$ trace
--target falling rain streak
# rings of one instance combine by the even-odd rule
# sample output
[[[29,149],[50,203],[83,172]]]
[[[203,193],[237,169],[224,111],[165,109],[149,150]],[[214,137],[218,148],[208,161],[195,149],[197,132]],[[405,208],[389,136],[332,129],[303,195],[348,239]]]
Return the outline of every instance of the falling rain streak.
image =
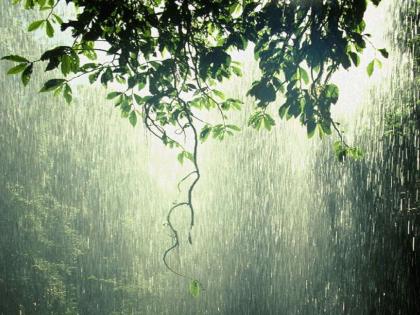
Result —
[[[347,139],[364,150],[364,159],[338,161],[331,150],[332,138],[307,139],[305,130],[295,121],[279,122],[271,132],[257,132],[246,127],[246,112],[232,118],[245,127],[241,133],[220,143],[211,141],[200,146],[201,179],[194,193],[196,214],[192,246],[188,244],[189,211],[181,208],[174,214],[174,223],[181,234],[181,246],[169,256],[171,265],[199,280],[203,287],[198,297],[190,296],[189,281],[168,271],[162,261],[162,254],[170,244],[170,231],[164,224],[166,214],[172,203],[184,196],[186,188],[177,191],[177,181],[189,172],[188,165],[178,165],[175,154],[163,147],[141,128],[132,128],[105,98],[104,88],[78,86],[74,104],[68,106],[60,99],[35,93],[45,78],[40,74],[24,89],[15,78],[6,77],[6,65],[1,63],[0,159],[0,314],[242,314],[353,314],[408,314],[420,314],[419,237],[420,204],[418,92],[418,1],[384,1],[367,23],[373,30],[372,40],[383,38],[381,45],[388,47],[391,59],[369,79],[364,69],[340,73],[334,79],[343,93],[336,112]],[[51,45],[22,31],[22,23],[33,17],[3,1],[0,5],[0,55],[18,52],[36,56]],[[253,101],[243,97],[256,69],[249,65],[242,80],[226,83],[223,90],[244,100],[249,112]]]

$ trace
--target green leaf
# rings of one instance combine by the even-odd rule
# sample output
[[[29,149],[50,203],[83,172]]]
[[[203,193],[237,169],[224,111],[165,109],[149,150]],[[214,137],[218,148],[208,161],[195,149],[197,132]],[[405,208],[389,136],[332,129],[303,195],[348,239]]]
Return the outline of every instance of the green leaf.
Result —
[[[366,48],[366,44],[365,40],[364,40],[362,35],[358,33],[355,33],[353,34],[355,43],[355,47],[358,52],[360,52],[364,49]]]
[[[232,66],[232,70],[234,74],[238,76],[242,76],[242,72],[241,68],[236,66]]]
[[[239,3],[235,3],[229,7],[229,12],[231,15],[238,10],[240,10],[240,5]]]
[[[93,84],[98,78],[102,71],[103,70],[99,70],[95,72],[90,74],[89,75],[88,77],[90,84]]]
[[[126,82],[125,78],[122,76],[118,75],[117,77],[116,75],[116,81],[121,84],[125,84]]]
[[[322,120],[319,124],[319,125],[323,132],[324,133],[328,135],[331,135],[332,132],[331,127],[331,121],[327,120]]]
[[[50,21],[48,19],[46,22],[46,32],[47,36],[51,38],[52,37],[54,36],[54,29]]]
[[[135,111],[131,111],[131,112],[129,116],[129,121],[132,126],[135,127],[137,123],[137,116]]]
[[[59,22],[60,25],[63,24],[63,19],[62,21],[61,17],[56,14],[53,14],[54,17],[58,24]]]
[[[208,125],[204,126],[201,130],[200,134],[200,138],[201,142],[202,142],[206,141],[212,130],[212,127]]]
[[[70,56],[66,55],[63,55],[61,59],[61,71],[65,77],[66,76],[71,72],[71,65],[72,61]]]
[[[337,158],[340,162],[343,162],[346,157],[348,157],[354,160],[360,160],[364,155],[364,151],[357,147],[350,147],[342,142],[340,141],[335,141],[333,145],[333,150]]]
[[[274,125],[275,127],[275,122],[273,118],[268,114],[265,114],[263,118],[263,122],[265,129],[267,129],[269,132]]]
[[[137,104],[139,105],[143,105],[144,103],[144,101],[142,97],[136,94],[134,94],[134,98]]]
[[[72,91],[70,86],[66,83],[64,86],[64,88],[63,95],[67,103],[70,104],[72,100]]]
[[[26,68],[27,64],[26,63],[22,63],[18,65],[9,69],[7,73],[8,75],[17,74],[21,72]]]
[[[18,62],[24,62],[28,63],[30,61],[25,58],[18,55],[7,55],[9,56],[5,56],[0,59],[2,60],[6,60]]]
[[[343,142],[341,141],[335,141],[333,144],[333,150],[335,155],[340,162],[343,162],[345,158],[347,155],[347,150]]]
[[[38,20],[33,22],[29,25],[28,30],[30,32],[34,31],[42,26],[45,22],[45,20]]]
[[[381,69],[382,67],[382,63],[379,59],[375,58],[374,61],[377,66],[377,67]]]
[[[194,297],[198,297],[200,294],[201,289],[200,284],[198,280],[194,280],[190,283],[189,288],[189,290],[190,294]]]
[[[185,83],[186,91],[191,90],[195,90],[197,89],[196,85],[195,85],[191,83],[187,83],[186,85]]]
[[[280,118],[282,118],[286,115],[288,108],[287,106],[283,105],[279,108],[279,114]]]
[[[26,0],[24,4],[24,8],[27,9],[33,9],[35,5],[35,4],[34,0]]]
[[[306,70],[300,67],[299,68],[299,72],[300,78],[305,82],[303,83],[308,84],[309,82],[309,78],[308,74]]]
[[[240,110],[243,103],[243,102],[237,99],[229,98],[221,104],[221,108],[224,110],[228,110],[232,108],[238,110]]]
[[[63,92],[63,85],[60,86],[56,89],[54,90],[53,95],[56,96],[57,96]]]
[[[221,99],[224,100],[225,98],[225,97],[224,93],[218,90],[215,89],[211,91],[213,92],[213,93]]]
[[[131,89],[136,85],[137,81],[137,77],[135,76],[130,76],[127,81],[127,88],[130,89]]]
[[[177,157],[178,160],[182,165],[184,161],[184,159],[189,159],[187,160],[193,161],[193,156],[190,152],[184,151],[183,151],[179,153]]]
[[[44,85],[40,91],[41,92],[48,92],[54,90],[58,87],[62,85],[62,84],[67,81],[64,79],[52,79],[45,82]]]
[[[263,106],[267,104],[268,103],[273,102],[276,98],[276,91],[274,87],[271,83],[265,83],[261,81],[257,81],[252,87],[249,91],[248,94],[253,96],[257,99],[260,100]]]
[[[368,76],[371,76],[374,70],[374,60],[373,60],[368,64],[367,68],[367,72]]]
[[[356,28],[356,32],[360,33],[359,35],[364,32],[365,28],[366,28],[366,24],[364,20],[361,20],[359,24],[358,24]]]
[[[109,66],[101,76],[101,83],[106,86],[107,86],[108,82],[113,80],[113,72]]]
[[[28,83],[31,77],[33,70],[33,63],[30,63],[25,69],[22,74],[21,79],[24,86],[26,86]]]
[[[348,54],[350,57],[353,63],[356,67],[359,66],[360,62],[360,58],[358,54],[354,52],[349,52]]]
[[[223,140],[225,135],[226,129],[222,124],[218,124],[218,125],[213,126],[212,130],[212,134],[213,138],[220,140],[220,141]]]
[[[177,156],[177,159],[181,165],[183,164],[184,160],[184,152],[186,151],[184,151],[180,152]]]
[[[193,154],[189,152],[185,151],[184,150],[184,154],[185,158],[186,158],[191,161],[193,161]]]
[[[260,129],[262,123],[263,117],[263,113],[262,113],[258,111],[254,113],[250,116],[250,117],[248,121],[248,126],[250,126],[258,130]]]
[[[357,147],[352,147],[347,150],[348,154],[348,156],[355,160],[359,160],[363,158],[364,154],[363,150]]]
[[[316,127],[317,125],[315,121],[311,120],[307,121],[306,125],[307,129],[307,132],[308,138],[314,137],[313,136],[315,133]]]
[[[384,48],[380,49],[379,50],[379,51],[384,58],[388,58],[389,56],[389,55],[388,51]]]
[[[126,118],[129,117],[129,113],[131,112],[132,106],[132,105],[127,97],[122,96],[115,105],[116,106],[120,106],[122,117]]]
[[[111,92],[107,94],[107,99],[113,99],[122,94],[121,92],[113,91],[115,92]]]
[[[230,129],[235,131],[239,131],[241,130],[238,126],[230,124],[226,125],[226,127]]]
[[[335,104],[338,100],[339,96],[339,88],[334,84],[328,84],[326,87],[326,96],[329,100],[330,98],[331,103]]]
[[[146,86],[146,81],[144,80],[140,80],[140,81],[137,86],[138,89],[141,90]]]
[[[340,57],[341,65],[342,65],[344,69],[349,69],[351,66],[351,62],[348,55],[346,54],[342,54]]]

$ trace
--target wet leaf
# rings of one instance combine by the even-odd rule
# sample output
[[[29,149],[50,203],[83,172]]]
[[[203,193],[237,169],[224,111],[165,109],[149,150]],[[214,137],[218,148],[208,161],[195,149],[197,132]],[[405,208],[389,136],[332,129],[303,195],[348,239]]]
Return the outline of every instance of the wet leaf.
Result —
[[[388,58],[389,56],[389,55],[388,51],[384,48],[380,49],[379,50],[379,51],[384,58]]]
[[[190,284],[189,289],[190,294],[194,297],[198,297],[200,294],[201,289],[200,287],[200,283],[196,280],[192,280]]]
[[[135,127],[137,123],[137,116],[135,111],[131,111],[131,112],[129,116],[129,121],[132,126]]]
[[[203,127],[200,133],[200,138],[201,142],[202,142],[206,141],[212,130],[211,126],[207,125]]]
[[[353,63],[356,67],[359,66],[360,62],[360,58],[358,54],[354,52],[349,52],[348,54],[350,57]]]
[[[67,81],[64,79],[51,79],[44,83],[44,85],[40,91],[41,92],[48,92],[54,90],[65,82]]]
[[[371,76],[374,70],[374,60],[372,60],[368,65],[366,70],[367,70],[368,77],[369,76]]]
[[[335,104],[338,100],[339,96],[339,88],[334,84],[328,84],[326,87],[326,96],[329,100],[330,98],[331,103]]]
[[[70,104],[72,100],[72,91],[70,86],[66,83],[64,86],[63,95],[67,103]]]
[[[26,86],[28,84],[32,74],[33,70],[33,63],[30,63],[25,69],[22,74],[21,79],[24,86]]]
[[[26,63],[21,63],[23,64],[20,64],[16,66],[9,69],[7,73],[8,75],[17,74],[21,72],[25,69],[27,65]]]
[[[46,32],[47,36],[51,38],[52,37],[54,36],[54,29],[50,21],[48,19],[46,22]]]
[[[41,27],[45,22],[45,20],[38,20],[33,22],[29,25],[28,30],[30,32],[34,31]]]
[[[115,92],[111,92],[107,94],[107,99],[113,99],[122,94],[121,92],[113,91]]]
[[[317,126],[316,122],[312,120],[309,120],[306,124],[307,129],[307,133],[308,137],[309,138],[313,137],[314,134]]]
[[[303,83],[308,84],[309,82],[309,78],[308,74],[306,70],[300,67],[299,68],[299,72],[300,78],[305,82]]]
[[[18,55],[7,55],[9,56],[5,56],[0,59],[2,60],[6,60],[18,62],[28,62],[30,61],[25,58]]]
[[[265,129],[267,129],[269,131],[271,130],[274,125],[275,127],[275,122],[273,118],[268,114],[265,114],[263,118],[263,122]]]

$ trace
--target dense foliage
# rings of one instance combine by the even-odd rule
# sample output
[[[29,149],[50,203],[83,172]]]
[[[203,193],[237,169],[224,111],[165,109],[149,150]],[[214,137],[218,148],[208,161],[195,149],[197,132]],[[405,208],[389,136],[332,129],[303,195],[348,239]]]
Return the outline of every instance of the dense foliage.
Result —
[[[197,160],[198,141],[205,141],[209,136],[221,140],[239,130],[238,126],[228,123],[226,113],[233,109],[241,109],[242,102],[238,99],[227,97],[217,87],[219,82],[241,74],[241,63],[234,59],[235,51],[241,51],[252,45],[261,74],[247,91],[255,100],[255,109],[247,123],[257,129],[264,127],[269,130],[275,125],[275,119],[265,110],[274,103],[281,118],[297,118],[306,127],[309,136],[313,136],[317,129],[320,136],[331,134],[335,128],[341,139],[333,146],[340,160],[349,155],[358,158],[362,154],[358,149],[348,146],[343,139],[338,124],[331,116],[330,109],[338,100],[339,88],[329,82],[333,73],[339,69],[359,65],[361,54],[369,41],[369,34],[364,33],[365,25],[363,17],[368,4],[367,0],[238,1],[234,0],[218,1],[163,1],[159,0],[139,1],[43,0],[13,0],[15,4],[22,3],[26,10],[37,8],[45,12],[45,18],[30,23],[28,31],[43,29],[48,37],[53,37],[57,30],[72,33],[68,44],[57,46],[42,53],[38,59],[32,60],[16,55],[9,55],[2,58],[18,63],[7,72],[21,75],[22,83],[27,86],[37,62],[45,65],[45,71],[60,70],[62,76],[46,81],[40,92],[62,94],[68,103],[72,100],[72,81],[86,74],[91,84],[97,81],[106,86],[112,84],[113,91],[108,94],[108,99],[113,99],[123,115],[135,126],[140,116],[149,131],[169,147],[179,149],[178,159],[181,163],[188,158],[193,164],[194,170],[181,181],[193,178],[188,190],[186,201],[174,205],[166,218],[172,231],[174,243],[164,254],[164,263],[167,254],[179,245],[178,234],[171,222],[171,214],[178,207],[187,206],[191,211],[190,229],[194,226],[193,190],[200,176]],[[201,109],[215,110],[220,114],[218,122],[210,122],[198,116]],[[69,19],[61,17],[56,12],[61,5],[75,9],[76,15]],[[376,57],[367,67],[369,76],[380,62]],[[377,53],[386,58],[389,52],[379,48]],[[192,139],[191,146],[181,141],[188,136]],[[370,0],[377,6],[381,0]]]
[[[152,245],[144,240],[145,230],[153,226],[144,215],[142,199],[135,184],[138,178],[146,178],[145,172],[130,164],[134,157],[143,155],[142,147],[131,145],[118,145],[119,141],[130,132],[130,126],[112,125],[120,119],[93,104],[92,89],[88,92],[79,89],[79,94],[72,107],[63,108],[48,96],[29,102],[31,96],[19,94],[4,98],[2,113],[0,117],[0,232],[0,314],[147,314],[145,299],[153,305],[163,295],[152,282],[162,280],[166,271],[149,252],[149,246],[155,247],[163,241],[157,238]],[[156,197],[162,199],[153,182],[143,179],[145,197],[149,206],[153,199],[147,189],[151,189]],[[1,80],[0,89],[4,91],[16,88],[17,84],[11,80]],[[109,126],[93,126],[91,116],[101,120],[109,119]],[[115,180],[118,176],[120,186],[107,190]],[[110,174],[108,170],[112,168],[117,160],[122,164]],[[40,107],[46,103],[50,106],[48,111],[39,111]],[[39,81],[39,77],[34,76],[33,81]],[[102,138],[104,143],[97,145]],[[132,147],[131,152],[126,146]]]
[[[31,23],[27,30],[32,31],[43,28],[47,36],[52,37],[57,28],[70,31],[73,38],[71,45],[56,47],[43,53],[38,60],[32,61],[14,54],[3,58],[20,63],[9,70],[10,74],[22,73],[22,81],[26,85],[29,80],[36,62],[46,62],[45,72],[60,68],[64,77],[47,81],[41,91],[52,91],[56,94],[62,93],[69,103],[72,98],[70,83],[74,78],[86,74],[91,84],[98,80],[105,85],[117,80],[120,90],[109,93],[108,98],[116,98],[116,105],[134,126],[139,113],[149,130],[161,139],[166,145],[183,149],[181,144],[170,137],[170,124],[183,130],[190,129],[204,141],[211,133],[215,138],[222,139],[239,128],[225,123],[226,111],[240,108],[241,100],[227,98],[214,87],[217,82],[235,75],[241,75],[241,64],[232,58],[234,50],[246,50],[249,43],[253,44],[255,57],[259,64],[261,75],[259,80],[254,81],[248,93],[256,99],[256,112],[249,118],[249,124],[257,129],[263,126],[269,129],[276,123],[264,109],[276,101],[280,117],[297,117],[307,128],[310,137],[318,127],[319,134],[329,134],[336,125],[330,114],[331,105],[336,104],[339,94],[338,87],[329,83],[330,76],[341,67],[347,70],[353,63],[356,67],[360,61],[360,55],[369,40],[369,34],[364,33],[365,25],[363,18],[367,5],[367,0],[293,1],[168,1],[154,0],[141,2],[135,1],[117,1],[113,2],[66,0],[67,6],[74,5],[80,11],[75,18],[64,21],[55,12],[60,0],[24,0],[24,8],[29,9],[37,8],[48,13],[45,18]],[[199,133],[194,124],[202,121],[195,116],[194,108],[214,108],[220,111],[223,124],[205,124]],[[194,154],[182,151],[179,157],[194,160]],[[369,64],[367,71],[371,74],[375,65],[381,62],[376,59]],[[387,57],[386,49],[378,49],[382,56]],[[371,0],[376,6],[381,0]],[[99,53],[104,53],[103,58],[97,58]],[[279,93],[285,97],[278,100]]]

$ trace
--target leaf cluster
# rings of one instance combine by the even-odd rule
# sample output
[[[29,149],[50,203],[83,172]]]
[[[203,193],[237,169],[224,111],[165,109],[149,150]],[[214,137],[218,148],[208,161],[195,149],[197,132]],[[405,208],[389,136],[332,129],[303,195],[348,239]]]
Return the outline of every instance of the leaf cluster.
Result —
[[[335,141],[333,145],[333,150],[335,155],[338,160],[338,161],[343,162],[346,158],[350,158],[354,160],[358,160],[362,158],[364,154],[362,150],[360,148],[356,147],[351,147],[347,145],[341,141]]]
[[[261,77],[253,83],[248,92],[256,101],[257,111],[249,118],[249,126],[259,129],[261,125],[270,130],[275,124],[274,119],[263,111],[272,103],[277,103],[280,118],[297,118],[305,126],[311,137],[317,128],[320,134],[330,134],[333,121],[330,112],[331,106],[337,102],[340,90],[328,82],[332,74],[340,68],[348,69],[351,65],[358,66],[360,62],[360,55],[370,41],[363,18],[367,5],[367,0],[299,1],[267,1],[263,2],[251,0],[203,1],[173,1],[152,0],[143,2],[133,1],[108,1],[66,0],[61,2],[81,8],[75,19],[65,21],[53,11],[61,0],[15,0],[14,4],[23,3],[25,9],[37,9],[48,12],[46,18],[30,23],[28,31],[44,28],[48,37],[54,36],[54,23],[60,26],[61,31],[69,30],[74,38],[72,45],[56,47],[45,52],[38,61],[14,60],[9,55],[7,59],[21,63],[9,70],[9,74],[22,73],[22,82],[27,85],[31,75],[34,62],[43,61],[47,63],[45,71],[60,69],[65,78],[47,82],[42,91],[52,91],[56,94],[62,93],[67,101],[71,101],[70,74],[77,76],[88,75],[90,83],[99,82],[105,86],[116,81],[122,88],[116,105],[134,126],[140,114],[144,122],[167,145],[179,147],[167,139],[167,125],[178,126],[182,132],[191,127],[192,109],[215,109],[220,112],[224,127],[206,125],[201,132],[206,136],[209,126],[216,138],[221,139],[233,130],[225,125],[225,112],[231,109],[240,109],[241,102],[236,99],[224,99],[224,95],[213,87],[216,83],[242,74],[240,62],[232,60],[232,51],[245,50],[251,42],[261,71]],[[381,66],[380,60],[376,57],[368,66],[367,71],[370,76],[375,66]],[[105,62],[96,58],[99,52],[110,59]],[[377,50],[386,59],[389,53],[384,49]],[[381,0],[372,1],[377,6]]]

